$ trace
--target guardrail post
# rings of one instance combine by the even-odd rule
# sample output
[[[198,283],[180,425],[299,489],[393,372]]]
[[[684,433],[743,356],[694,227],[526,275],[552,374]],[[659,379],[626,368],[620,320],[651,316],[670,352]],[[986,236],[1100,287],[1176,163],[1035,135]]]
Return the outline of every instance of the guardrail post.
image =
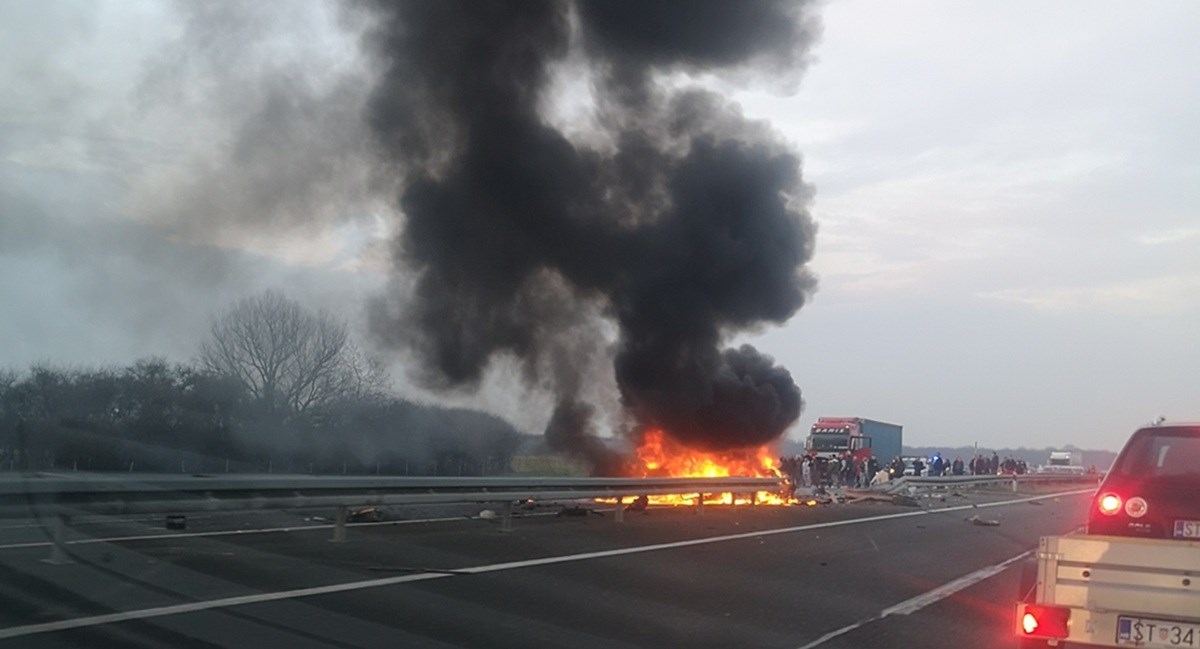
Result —
[[[622,497],[617,497],[616,504],[614,511],[614,523],[624,523],[624,518],[625,508]]]
[[[1012,486],[1011,484],[1012,492],[1016,493],[1018,490],[1018,482],[1015,476],[1012,480]]]
[[[55,518],[52,529],[52,537],[51,554],[49,558],[43,560],[43,562],[53,565],[61,565],[73,563],[73,560],[65,553],[65,533],[67,520],[67,516],[59,513]]]
[[[513,503],[510,501],[505,501],[502,507],[501,514],[501,522],[500,531],[505,532],[513,532]]]
[[[704,515],[704,502],[705,494],[701,493],[697,496],[696,511],[697,515]]]
[[[335,519],[331,542],[340,543],[346,542],[346,527],[348,511],[346,506],[340,506],[336,508]]]

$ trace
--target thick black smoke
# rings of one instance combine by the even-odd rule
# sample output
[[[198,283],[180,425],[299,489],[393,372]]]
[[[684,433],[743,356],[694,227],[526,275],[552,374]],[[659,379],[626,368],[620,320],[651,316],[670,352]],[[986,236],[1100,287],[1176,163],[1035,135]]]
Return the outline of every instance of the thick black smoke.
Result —
[[[611,359],[623,404],[640,427],[660,426],[685,444],[713,451],[760,444],[778,436],[800,413],[802,397],[789,372],[749,346],[722,350],[726,337],[765,323],[783,323],[799,309],[816,285],[804,264],[811,259],[814,233],[797,156],[715,94],[664,84],[665,75],[765,67],[789,75],[799,69],[813,30],[802,4],[764,1],[594,2],[381,2],[381,22],[367,42],[389,65],[371,103],[370,120],[383,152],[405,178],[400,203],[407,220],[396,250],[398,262],[418,274],[412,299],[377,305],[374,327],[387,340],[415,348],[425,362],[430,384],[447,386],[476,384],[490,361],[505,354],[523,360],[528,378],[551,385],[560,400],[546,433],[552,446],[588,457],[603,472],[613,460],[592,433],[592,407],[580,402],[581,384],[597,359]],[[547,98],[557,65],[594,78],[598,145],[570,140],[545,118]],[[595,322],[597,312],[618,326],[617,349],[609,351]]]

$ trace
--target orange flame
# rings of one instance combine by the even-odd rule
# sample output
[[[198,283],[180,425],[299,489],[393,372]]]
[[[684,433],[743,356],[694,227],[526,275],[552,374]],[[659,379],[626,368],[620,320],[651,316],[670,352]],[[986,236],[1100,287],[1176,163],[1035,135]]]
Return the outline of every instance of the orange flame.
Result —
[[[662,429],[650,429],[644,434],[642,444],[636,449],[637,465],[631,468],[638,477],[780,477],[778,462],[769,446],[721,452],[706,452],[689,449],[671,438]],[[705,494],[705,504],[734,504],[749,503],[782,505],[791,503],[791,499],[778,493],[762,491],[752,495],[732,494]],[[650,496],[650,504],[694,505],[701,494],[677,496]]]

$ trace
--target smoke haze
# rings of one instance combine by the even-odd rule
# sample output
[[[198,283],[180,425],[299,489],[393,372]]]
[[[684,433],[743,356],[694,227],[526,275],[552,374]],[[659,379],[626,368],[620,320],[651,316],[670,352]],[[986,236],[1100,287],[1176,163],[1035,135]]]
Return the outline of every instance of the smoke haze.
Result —
[[[526,380],[549,386],[558,400],[546,434],[554,447],[586,457],[603,472],[613,460],[594,435],[592,406],[581,401],[582,381],[610,363],[632,430],[659,426],[687,445],[711,451],[761,444],[779,436],[801,413],[801,394],[788,371],[749,345],[724,350],[728,336],[792,317],[816,287],[805,265],[812,257],[815,227],[805,208],[811,194],[800,178],[800,159],[762,125],[744,120],[735,106],[693,85],[669,83],[669,74],[740,73],[749,62],[795,74],[815,33],[805,5],[780,2],[598,2],[424,3],[378,4],[379,22],[368,31],[367,46],[387,67],[370,101],[369,122],[379,150],[403,179],[399,200],[406,224],[393,252],[399,268],[416,273],[416,285],[376,304],[371,325],[383,341],[418,351],[426,384],[441,387],[476,385],[495,358],[514,357],[522,362]],[[597,147],[570,138],[547,121],[544,106],[556,66],[568,63],[592,79]],[[615,343],[611,347],[597,318],[616,323]]]

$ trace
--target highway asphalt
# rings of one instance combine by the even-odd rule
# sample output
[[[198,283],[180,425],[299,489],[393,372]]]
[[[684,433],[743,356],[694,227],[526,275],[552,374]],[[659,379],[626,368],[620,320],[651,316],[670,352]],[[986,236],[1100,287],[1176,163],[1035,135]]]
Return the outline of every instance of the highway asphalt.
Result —
[[[653,509],[615,524],[610,513],[559,517],[549,508],[515,522],[515,531],[502,532],[497,521],[464,517],[481,509],[406,512],[405,516],[446,520],[352,526],[346,543],[331,543],[326,511],[193,516],[185,533],[168,533],[157,519],[76,520],[68,538],[77,541],[124,537],[122,541],[77,542],[67,547],[73,564],[50,565],[45,531],[37,521],[0,520],[0,648],[135,646],[139,647],[822,647],[1013,647],[1010,620],[1021,558],[1043,535],[1070,532],[1083,521],[1087,496],[967,492],[964,496],[922,499],[920,508],[874,503],[805,507],[760,506]],[[998,521],[994,527],[972,524],[971,516]]]

